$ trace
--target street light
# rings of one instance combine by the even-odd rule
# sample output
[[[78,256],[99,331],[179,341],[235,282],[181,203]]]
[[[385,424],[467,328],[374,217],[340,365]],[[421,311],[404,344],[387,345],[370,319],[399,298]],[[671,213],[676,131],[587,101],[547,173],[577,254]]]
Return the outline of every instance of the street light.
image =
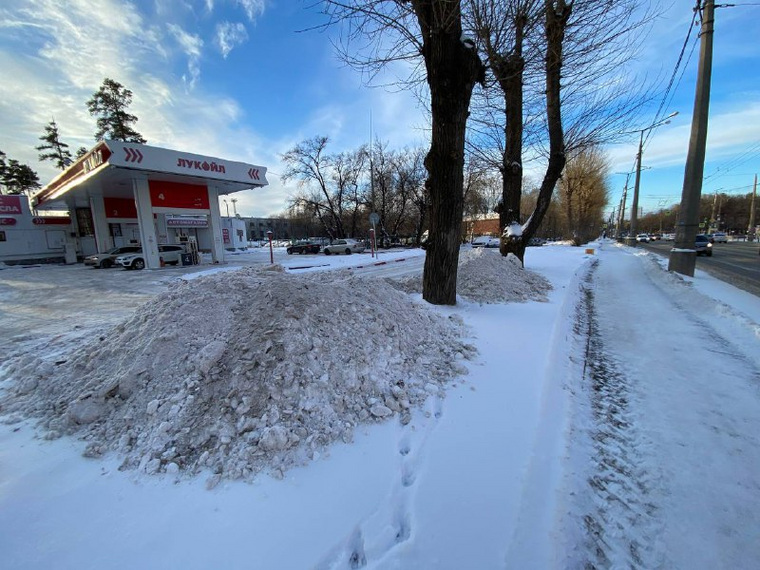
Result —
[[[635,183],[631,214],[629,242],[630,245],[635,247],[636,243],[637,220],[639,192],[640,184],[641,162],[643,150],[643,137],[644,133],[662,125],[670,123],[670,119],[678,114],[677,110],[666,117],[643,129],[631,131],[633,133],[640,132],[640,141],[637,156],[637,162]]]

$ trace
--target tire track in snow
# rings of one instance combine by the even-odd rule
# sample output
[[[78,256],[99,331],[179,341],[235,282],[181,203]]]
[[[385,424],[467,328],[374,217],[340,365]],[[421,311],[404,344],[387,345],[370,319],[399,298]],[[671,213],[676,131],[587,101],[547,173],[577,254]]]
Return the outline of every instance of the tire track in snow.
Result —
[[[578,307],[575,333],[583,339],[586,347],[583,371],[584,390],[578,394],[586,397],[592,423],[587,434],[591,455],[591,468],[580,494],[586,498],[587,508],[580,521],[585,539],[578,566],[588,569],[623,567],[637,569],[656,568],[662,565],[662,555],[657,547],[660,527],[657,517],[657,506],[648,498],[655,478],[640,465],[647,465],[642,459],[642,438],[637,432],[631,404],[636,397],[620,364],[607,354],[597,319],[593,286],[594,274],[598,266],[598,259],[592,265],[582,285],[582,296]]]

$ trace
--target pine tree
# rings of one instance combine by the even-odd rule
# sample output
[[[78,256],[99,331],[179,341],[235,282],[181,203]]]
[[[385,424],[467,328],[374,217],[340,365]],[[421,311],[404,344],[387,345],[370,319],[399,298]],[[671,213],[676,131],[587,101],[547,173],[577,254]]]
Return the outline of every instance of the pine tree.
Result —
[[[5,182],[7,173],[8,166],[6,162],[6,156],[7,156],[4,152],[0,150],[0,185],[5,186]]]
[[[39,151],[47,151],[40,153],[38,158],[40,161],[49,160],[53,161],[59,169],[65,170],[72,160],[71,153],[68,149],[69,145],[61,141],[57,123],[53,119],[45,128],[45,134],[38,138],[44,143],[34,148]]]
[[[88,150],[86,147],[82,146],[81,148],[80,146],[76,153],[76,158],[77,160],[81,158],[86,154],[87,154]]]
[[[144,143],[147,141],[130,126],[138,120],[136,116],[128,113],[127,109],[132,101],[132,92],[116,81],[109,78],[105,78],[101,87],[87,103],[88,110],[92,116],[97,116],[97,131],[94,137],[99,140],[105,138],[127,142]]]
[[[20,164],[16,159],[10,159],[4,169],[2,181],[6,188],[7,194],[27,194],[31,191],[41,187],[37,173],[32,168],[24,164]]]

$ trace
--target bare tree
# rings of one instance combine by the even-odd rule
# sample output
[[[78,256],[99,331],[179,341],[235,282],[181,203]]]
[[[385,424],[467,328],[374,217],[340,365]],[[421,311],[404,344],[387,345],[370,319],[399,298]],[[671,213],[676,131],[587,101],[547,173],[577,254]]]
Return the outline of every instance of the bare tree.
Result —
[[[318,218],[328,235],[332,238],[345,237],[342,218],[342,207],[340,196],[336,196],[332,191],[329,184],[331,161],[325,150],[328,143],[328,138],[323,136],[317,136],[298,144],[281,157],[287,167],[281,178],[286,183],[291,180],[297,180],[299,185],[308,191],[296,196],[295,201],[302,211],[312,212]]]
[[[608,200],[609,190],[606,180],[609,173],[609,165],[603,153],[597,148],[591,147],[571,154],[559,184],[559,197],[566,220],[568,236],[578,245],[585,243],[590,239],[599,235],[603,221],[603,210]]]
[[[281,156],[287,167],[282,177],[283,181],[297,180],[302,191],[294,196],[291,206],[291,212],[297,212],[299,216],[310,215],[319,221],[325,232],[331,238],[343,238],[349,234],[355,237],[360,230],[359,216],[364,205],[362,185],[366,175],[367,151],[365,147],[333,155],[327,154],[328,137],[317,136],[300,143]]]
[[[463,176],[465,133],[471,95],[475,84],[484,80],[484,68],[479,58],[473,41],[463,37],[461,0],[378,0],[372,1],[350,0],[326,0],[327,12],[336,20],[347,24],[343,53],[346,60],[364,70],[375,71],[392,60],[415,60],[424,64],[425,76],[429,91],[432,120],[431,146],[424,163],[428,173],[427,186],[430,197],[430,227],[423,279],[423,298],[434,304],[456,304],[456,282],[463,207]],[[361,55],[354,55],[349,48],[351,40],[370,40],[371,47]]]
[[[478,139],[471,144],[501,172],[503,183],[500,223],[503,229],[513,224],[522,225],[521,232],[502,242],[502,254],[513,253],[523,260],[526,244],[539,226],[547,200],[538,200],[537,206],[525,223],[521,210],[522,181],[525,157],[544,158],[548,161],[545,179],[547,185],[557,181],[554,171],[561,155],[620,137],[622,127],[644,104],[646,96],[625,94],[631,91],[621,87],[620,68],[635,55],[635,43],[652,16],[648,11],[637,12],[643,3],[638,0],[623,0],[614,3],[595,0],[469,0],[471,24],[482,46],[491,77],[475,122]]]

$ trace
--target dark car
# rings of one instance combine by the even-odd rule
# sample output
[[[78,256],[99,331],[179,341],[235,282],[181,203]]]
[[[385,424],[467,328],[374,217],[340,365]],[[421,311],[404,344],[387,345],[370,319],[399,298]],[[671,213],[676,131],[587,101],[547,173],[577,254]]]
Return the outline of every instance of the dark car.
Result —
[[[308,241],[299,241],[287,247],[287,254],[292,254],[296,253],[301,254],[315,254],[320,252],[321,246],[316,243]]]
[[[131,246],[121,246],[113,248],[107,252],[90,255],[84,258],[84,266],[92,266],[96,268],[103,268],[105,269],[114,266],[115,259],[120,256],[132,253],[137,253],[141,252],[141,247],[136,245]]]
[[[712,249],[713,245],[707,235],[701,234],[697,234],[695,242],[695,248],[697,256],[701,255],[712,256]]]

